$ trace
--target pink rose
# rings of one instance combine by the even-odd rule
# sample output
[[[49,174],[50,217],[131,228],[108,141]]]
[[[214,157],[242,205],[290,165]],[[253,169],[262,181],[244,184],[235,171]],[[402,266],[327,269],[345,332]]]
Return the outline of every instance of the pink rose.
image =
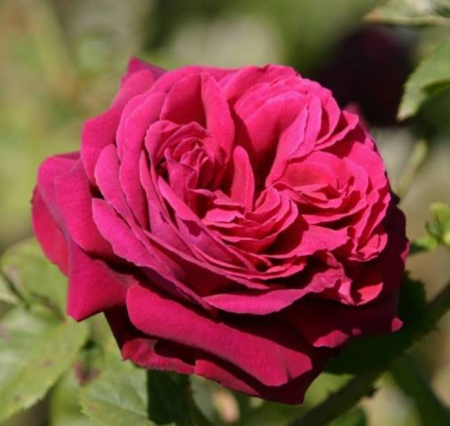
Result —
[[[284,66],[248,67],[233,70],[191,66],[167,72],[133,58],[111,109],[85,123],[80,152],[49,157],[40,168],[33,203],[33,229],[47,256],[69,277],[68,313],[78,321],[104,311],[124,357],[146,368],[198,374],[238,391],[286,403],[300,403],[307,387],[338,348],[354,336],[393,332],[402,324],[396,316],[397,296],[407,250],[404,219],[393,200],[383,164],[370,135],[360,126],[358,116],[340,109],[329,91]]]

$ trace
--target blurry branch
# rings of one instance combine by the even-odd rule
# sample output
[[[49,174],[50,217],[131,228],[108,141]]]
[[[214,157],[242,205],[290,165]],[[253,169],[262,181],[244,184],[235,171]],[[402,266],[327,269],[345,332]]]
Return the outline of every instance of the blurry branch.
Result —
[[[398,196],[402,199],[406,196],[410,188],[415,175],[419,168],[422,166],[426,159],[428,154],[428,149],[427,142],[423,139],[416,142],[413,147],[410,155],[400,177],[399,178],[396,186],[394,189]]]
[[[76,69],[74,62],[71,57],[64,33],[55,10],[51,5],[49,0],[19,0],[19,4],[22,10],[23,16],[41,62],[42,67],[46,82],[50,92],[57,97],[61,98],[70,99],[75,95],[78,84]]]
[[[379,377],[383,374],[384,369],[378,369],[365,372],[359,375],[353,379],[336,393],[332,394],[323,402],[315,407],[300,418],[291,423],[290,426],[325,426],[330,422],[342,416],[358,403],[363,397],[372,395],[374,391],[374,384]],[[440,320],[450,308],[450,282],[448,282],[444,288],[429,304],[429,310],[436,321]]]
[[[444,287],[436,297],[431,301],[429,305],[430,311],[436,321],[438,321],[447,313],[450,308],[450,281],[448,281]]]
[[[377,10],[371,12],[365,16],[364,21],[370,24],[384,24],[403,25],[420,26],[443,25],[447,25],[450,23],[450,19],[439,16],[433,15],[427,15],[418,17],[398,16],[389,16],[384,14]]]
[[[322,426],[326,425],[333,420],[339,418],[357,404],[362,397],[372,395],[374,391],[374,383],[382,374],[383,370],[373,370],[364,373],[351,380],[350,382],[337,392],[331,395],[322,403],[318,405],[299,419],[291,423],[290,426]]]
[[[420,373],[415,366],[412,359],[408,355],[404,355],[395,361],[390,370],[392,376],[397,384],[404,393],[404,394],[413,399],[414,403],[423,425],[446,426],[450,424],[450,413],[435,394],[427,381]]]
[[[434,0],[430,0],[426,2],[415,2],[408,0],[386,0],[378,7],[365,16],[365,21],[369,23],[380,24],[406,25],[417,26],[440,25],[448,25],[450,22],[448,8],[444,1]]]

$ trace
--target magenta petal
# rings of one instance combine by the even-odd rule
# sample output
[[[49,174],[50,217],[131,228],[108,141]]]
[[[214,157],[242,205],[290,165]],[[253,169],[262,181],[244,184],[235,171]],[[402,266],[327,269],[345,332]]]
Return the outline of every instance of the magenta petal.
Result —
[[[51,261],[57,265],[64,274],[67,274],[68,270],[68,255],[67,242],[65,239],[63,234],[57,225],[54,218],[50,213],[38,189],[36,189],[32,201],[32,217],[33,231],[45,254]]]
[[[238,314],[267,315],[273,313],[278,312],[294,303],[305,295],[312,292],[313,289],[308,287],[300,289],[292,288],[283,288],[266,291],[252,291],[248,290],[242,293],[232,292],[221,294],[215,294],[210,296],[204,297],[204,300],[219,310]]]
[[[176,212],[178,227],[187,244],[191,244],[193,249],[196,248],[210,256],[214,256],[233,265],[239,265],[246,264],[251,267],[246,259],[241,256],[234,250],[223,243],[220,238],[208,229],[184,202],[180,200],[166,182],[161,177],[158,181],[159,190],[162,195]]]
[[[205,66],[187,66],[166,73],[159,78],[156,82],[153,88],[155,91],[159,91],[167,93],[171,90],[173,86],[184,78],[189,76],[203,74],[207,74],[213,77],[216,81],[220,81],[226,78],[230,75],[234,74],[235,70],[222,68],[218,68]]]
[[[82,158],[86,173],[91,183],[95,183],[94,172],[96,163],[101,152],[107,145],[115,143],[116,135],[122,113],[125,106],[133,97],[142,93],[150,89],[156,79],[151,70],[142,70],[131,74],[125,80],[110,109],[99,115],[85,122],[82,134],[81,157]]]
[[[151,72],[155,80],[162,76],[166,71],[165,69],[152,65],[138,58],[134,57],[130,59],[128,65],[127,70],[125,74],[122,78],[122,85],[134,74],[140,71],[145,70]]]
[[[69,283],[67,309],[68,314],[78,321],[103,311],[112,307],[121,305],[124,301],[127,287],[137,282],[131,275],[117,272],[112,270],[104,261],[89,257],[82,249],[72,242],[69,248]]]
[[[202,90],[202,100],[204,105],[206,122],[206,128],[218,143],[225,156],[227,162],[231,154],[235,135],[235,128],[231,113],[230,108],[219,85],[210,76],[204,76],[202,80],[203,81]]]
[[[80,162],[78,162],[69,173],[58,177],[55,181],[55,188],[57,201],[66,230],[72,239],[85,251],[107,257],[112,255],[111,246],[99,233],[93,219],[91,204],[92,196],[90,186],[87,178]]]
[[[178,298],[183,298],[208,310],[212,310],[193,290],[189,288],[187,280],[190,276],[196,277],[195,281],[202,285],[202,281],[197,278],[201,274],[201,279],[207,281],[210,277],[210,273],[195,265],[191,265],[182,259],[178,262],[178,255],[167,255],[165,246],[160,247],[150,238],[146,241],[145,234],[136,235],[127,223],[123,221],[113,209],[103,201],[98,199],[93,202],[94,219],[100,231],[110,242],[116,255],[142,270],[150,278],[152,282]],[[215,285],[220,285],[227,280],[216,276]]]
[[[171,342],[158,340],[151,337],[143,335],[140,331],[135,328],[129,320],[125,307],[118,307],[120,308],[109,309],[104,313],[116,339],[121,349],[122,356],[124,360],[130,359],[141,367],[162,370],[176,371],[179,373],[190,374],[194,374],[195,352],[189,348],[183,347]]]
[[[82,139],[81,154],[83,162],[87,175],[92,183],[95,183],[94,172],[96,163],[100,154],[104,147],[115,142],[115,136],[121,112],[118,108],[114,108],[85,122],[82,131]]]
[[[103,200],[93,198],[92,203],[93,218],[98,231],[105,239],[109,241],[115,254],[119,257],[138,267],[151,266],[153,258],[137,235],[134,234],[128,223],[123,220],[114,209]]]
[[[281,78],[298,77],[298,73],[292,68],[275,65],[269,65],[262,67],[248,66],[238,70],[223,80],[222,86],[227,98],[231,104],[235,103],[237,99],[241,98],[248,90],[257,85],[269,82]]]
[[[67,174],[76,163],[79,157],[78,154],[67,154],[50,157],[43,162],[39,169],[37,183],[32,202],[33,207],[32,214],[33,227],[35,234],[45,253],[52,262],[56,263],[63,272],[67,273],[67,243],[65,239],[65,229],[63,220],[58,206],[54,182],[57,177]]]
[[[143,95],[135,98],[129,102],[122,115],[117,135],[117,143],[118,153],[121,162],[119,176],[120,183],[128,203],[139,224],[143,227],[147,226],[148,211],[147,210],[145,193],[140,182],[139,164],[140,158],[144,148],[145,140],[145,136],[152,123],[156,121],[160,113],[161,106],[164,100],[163,94],[159,93],[153,93],[149,96]]]
[[[79,157],[78,153],[71,153],[73,154],[68,154],[53,156],[46,159],[41,165],[38,172],[37,185],[40,194],[50,213],[57,223],[58,227],[62,228],[63,224],[57,202],[55,186],[55,180],[60,176],[68,174],[77,163],[79,161]]]
[[[244,148],[238,146],[234,149],[233,158],[234,172],[233,179],[230,191],[231,191],[231,199],[243,205],[245,209],[250,210],[253,208],[255,189],[255,179],[248,155]]]
[[[184,374],[196,374],[218,382],[223,385],[237,391],[246,393],[257,397],[290,404],[300,404],[303,400],[304,393],[311,383],[321,371],[325,362],[333,353],[328,350],[316,350],[314,356],[314,369],[281,386],[267,386],[236,367],[222,360],[190,347],[184,346],[165,340],[155,339],[140,332],[129,322],[126,311],[121,308],[109,310],[105,313],[111,328],[121,348],[123,358],[131,360],[142,367],[163,370],[175,371]]]
[[[109,145],[102,150],[95,168],[95,177],[97,185],[105,200],[109,204],[120,214],[127,219],[132,219],[132,214],[130,208],[125,199],[122,188],[120,186],[118,177],[120,164],[117,154],[117,148],[113,145]]]
[[[128,289],[127,308],[131,321],[137,328],[146,334],[205,351],[236,366],[266,385],[277,386],[287,383],[291,379],[302,375],[312,369],[310,355],[300,343],[294,340],[289,336],[290,345],[286,347],[270,338],[270,329],[261,335],[258,332],[258,327],[252,328],[247,332],[243,322],[237,327],[207,317],[198,312],[175,301],[166,298],[149,289],[136,285]],[[280,329],[285,335],[279,335],[280,341],[289,334],[289,330]],[[273,323],[266,325],[272,327]]]
[[[184,77],[175,84],[167,94],[164,104],[161,111],[161,119],[171,121],[180,124],[188,124],[195,121],[205,127],[206,121],[205,112],[203,106],[201,94],[202,86],[202,78],[200,74],[195,74]]]
[[[143,368],[152,369],[174,371],[184,374],[195,374],[195,366],[183,360],[192,349],[175,344],[171,342],[150,339],[141,337],[126,341],[122,347],[122,355],[124,360],[129,359]]]
[[[196,362],[195,373],[207,378],[218,382],[222,385],[237,391],[268,400],[279,402],[286,404],[301,404],[304,399],[304,395],[307,389],[313,381],[321,372],[326,360],[331,356],[331,352],[324,352],[320,354],[315,354],[314,359],[316,363],[315,368],[308,372],[280,386],[266,386],[239,370],[230,365],[223,364],[214,359],[202,359]]]
[[[295,305],[283,312],[283,315],[291,325],[295,328],[315,347],[325,347],[334,348],[342,346],[349,338],[364,335],[387,334],[399,329],[399,321],[396,316],[397,308],[397,298],[393,296],[388,296],[383,299],[370,304],[356,307],[343,305],[338,303],[312,299],[298,301]]]

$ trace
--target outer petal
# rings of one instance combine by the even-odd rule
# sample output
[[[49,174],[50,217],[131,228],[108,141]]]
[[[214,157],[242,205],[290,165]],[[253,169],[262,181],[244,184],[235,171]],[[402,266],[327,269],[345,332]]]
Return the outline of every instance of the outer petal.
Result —
[[[146,335],[136,329],[130,321],[125,306],[109,309],[104,313],[116,339],[121,349],[123,359],[129,359],[144,368],[156,368],[162,370],[176,371],[180,373],[189,374],[194,374],[195,351],[168,341],[161,341]]]
[[[123,80],[122,85],[111,107],[104,113],[85,122],[83,129],[82,136],[81,155],[87,175],[90,181],[95,185],[94,170],[98,157],[103,148],[109,144],[115,143],[115,137],[121,115],[125,106],[133,97],[150,89],[155,81],[161,75],[161,72],[155,72],[152,66],[144,67],[142,62],[132,61],[130,63],[129,69]]]
[[[334,348],[342,346],[349,338],[364,335],[386,334],[396,331],[401,327],[401,321],[396,317],[397,307],[397,298],[394,294],[374,303],[356,307],[343,305],[338,303],[315,299],[305,299],[301,300],[283,313],[286,320],[304,336],[313,346]]]
[[[140,71],[145,70],[151,72],[155,80],[163,75],[167,71],[164,69],[150,64],[138,58],[134,57],[130,59],[128,65],[127,70],[125,74],[122,78],[122,85],[134,74]]]
[[[279,386],[312,370],[311,354],[307,346],[302,344],[299,338],[295,338],[288,327],[284,328],[276,327],[277,323],[275,318],[264,322],[241,319],[237,325],[232,321],[216,321],[191,308],[166,298],[149,289],[138,286],[133,286],[128,290],[127,303],[128,313],[133,324],[145,334],[197,349],[212,355],[236,366],[265,385],[272,386]]]
[[[106,316],[121,349],[123,358],[131,360],[144,368],[155,368],[161,370],[167,370],[185,374],[196,374],[218,382],[229,388],[258,397],[287,404],[299,404],[303,402],[304,393],[311,383],[322,370],[325,362],[335,353],[331,350],[319,349],[314,350],[314,369],[280,386],[267,386],[252,377],[233,365],[194,348],[177,344],[173,342],[153,338],[143,334],[129,322],[126,311],[122,308],[118,308],[106,311]]]
[[[110,244],[101,236],[93,220],[91,202],[93,197],[89,183],[82,167],[81,162],[77,162],[70,171],[64,175],[58,176],[55,180],[56,203],[59,209],[64,226],[66,231],[75,242],[83,249],[88,252],[102,256],[111,257],[113,254]]]
[[[68,257],[67,242],[65,239],[63,234],[57,225],[54,218],[50,213],[38,189],[35,190],[32,202],[32,217],[33,231],[41,246],[45,254],[51,261],[57,265],[64,274],[67,274],[68,270]]]
[[[78,321],[103,311],[109,308],[120,305],[124,302],[126,294],[126,288],[137,282],[131,274],[122,273],[113,270],[102,260],[91,258],[78,247],[75,243],[71,242],[69,248],[69,285],[67,310],[68,314]]]
[[[58,265],[63,273],[67,273],[68,265],[67,243],[65,237],[65,228],[57,203],[55,187],[55,180],[61,175],[67,174],[76,163],[79,157],[77,153],[68,154],[50,157],[43,162],[39,169],[38,174],[37,183],[32,202],[32,216],[33,230],[45,253],[51,261]]]
[[[327,352],[323,351],[314,355],[315,368],[299,377],[295,378],[280,386],[266,386],[231,365],[223,364],[209,359],[201,360],[196,363],[195,373],[209,379],[214,380],[227,387],[257,397],[286,404],[302,404],[305,392],[312,382],[322,371],[326,359],[330,359],[331,351]]]

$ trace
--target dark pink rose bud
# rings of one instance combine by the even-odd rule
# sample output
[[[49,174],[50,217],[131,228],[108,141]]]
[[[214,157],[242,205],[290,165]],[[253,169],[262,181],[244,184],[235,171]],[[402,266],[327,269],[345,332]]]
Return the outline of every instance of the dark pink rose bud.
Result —
[[[360,126],[358,116],[341,110],[328,90],[283,66],[249,67],[230,69],[187,67],[167,72],[133,58],[110,109],[85,123],[80,152],[49,157],[40,168],[33,203],[33,228],[47,256],[69,277],[68,313],[78,321],[104,311],[124,356],[143,367],[204,376],[232,389],[283,403],[300,403],[308,386],[342,345],[354,336],[393,332],[401,326],[397,313],[397,296],[407,250],[404,217],[393,201],[383,163],[369,134]]]

